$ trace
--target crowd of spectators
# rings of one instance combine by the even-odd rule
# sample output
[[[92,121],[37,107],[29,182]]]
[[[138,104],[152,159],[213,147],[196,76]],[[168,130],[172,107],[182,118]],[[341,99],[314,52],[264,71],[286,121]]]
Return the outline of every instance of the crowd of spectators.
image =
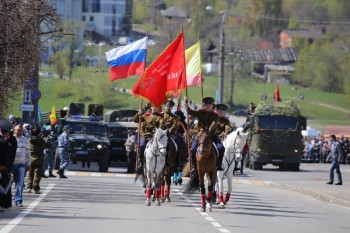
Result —
[[[301,158],[302,162],[310,162],[325,163],[328,155],[330,151],[330,140],[322,135],[318,135],[320,136],[310,138],[306,137],[303,138],[304,146],[304,150]],[[343,150],[343,154],[344,154],[342,163],[345,164],[350,164],[350,143],[347,137],[345,137],[342,135],[338,140]]]

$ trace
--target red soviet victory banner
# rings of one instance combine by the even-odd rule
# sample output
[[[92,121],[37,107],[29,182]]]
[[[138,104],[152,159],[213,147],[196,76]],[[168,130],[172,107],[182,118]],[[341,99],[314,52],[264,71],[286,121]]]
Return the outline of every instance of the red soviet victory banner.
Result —
[[[178,36],[163,52],[146,70],[132,89],[132,93],[137,96],[138,95],[143,97],[147,99],[156,107],[161,105],[169,98],[173,97],[177,97],[182,90],[186,88],[185,59],[184,40],[183,33],[180,33]]]

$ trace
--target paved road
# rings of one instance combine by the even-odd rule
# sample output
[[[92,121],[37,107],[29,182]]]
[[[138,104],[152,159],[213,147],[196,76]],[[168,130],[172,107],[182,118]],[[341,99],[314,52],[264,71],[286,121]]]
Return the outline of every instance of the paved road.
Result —
[[[54,178],[42,179],[42,187],[44,191],[43,195],[25,194],[24,208],[13,208],[0,214],[0,233],[45,232],[55,233],[86,232],[177,232],[267,232],[271,233],[284,232],[332,232],[341,233],[350,231],[348,221],[350,214],[350,209],[343,205],[333,205],[324,200],[320,201],[309,194],[290,189],[285,186],[329,194],[337,195],[345,201],[349,200],[350,165],[342,166],[344,181],[344,186],[330,186],[326,185],[329,164],[302,164],[300,172],[290,172],[280,171],[273,167],[266,166],[263,171],[253,171],[246,169],[244,175],[234,176],[234,193],[226,209],[220,210],[216,205],[211,213],[199,213],[199,194],[189,197],[182,195],[181,186],[173,186],[171,191],[172,197],[172,203],[165,203],[160,207],[154,206],[146,207],[144,194],[140,183],[133,184],[133,175],[125,174],[126,168],[111,168],[108,173],[99,173],[97,166],[93,164],[91,170],[82,169],[79,164],[70,166],[69,179],[65,180]]]

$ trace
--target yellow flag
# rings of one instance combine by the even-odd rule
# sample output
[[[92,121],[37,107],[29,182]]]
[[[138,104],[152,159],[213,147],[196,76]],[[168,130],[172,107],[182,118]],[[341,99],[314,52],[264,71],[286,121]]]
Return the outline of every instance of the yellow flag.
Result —
[[[57,120],[54,106],[52,106],[52,108],[50,116],[49,115],[50,120],[50,124],[53,125],[57,122]]]
[[[185,51],[186,66],[187,86],[191,86],[200,85],[202,82],[201,60],[200,46],[200,42],[198,42],[186,50]]]

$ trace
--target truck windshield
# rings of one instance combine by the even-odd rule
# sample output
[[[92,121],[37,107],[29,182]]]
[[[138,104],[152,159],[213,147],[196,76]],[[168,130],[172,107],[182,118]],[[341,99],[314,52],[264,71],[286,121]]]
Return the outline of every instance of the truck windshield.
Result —
[[[91,134],[95,135],[106,136],[107,134],[107,126],[103,125],[95,124],[87,124],[79,122],[68,122],[64,125],[69,125],[71,129],[70,133],[73,134]]]
[[[259,127],[262,129],[296,129],[297,125],[297,119],[296,117],[284,116],[259,116]]]

